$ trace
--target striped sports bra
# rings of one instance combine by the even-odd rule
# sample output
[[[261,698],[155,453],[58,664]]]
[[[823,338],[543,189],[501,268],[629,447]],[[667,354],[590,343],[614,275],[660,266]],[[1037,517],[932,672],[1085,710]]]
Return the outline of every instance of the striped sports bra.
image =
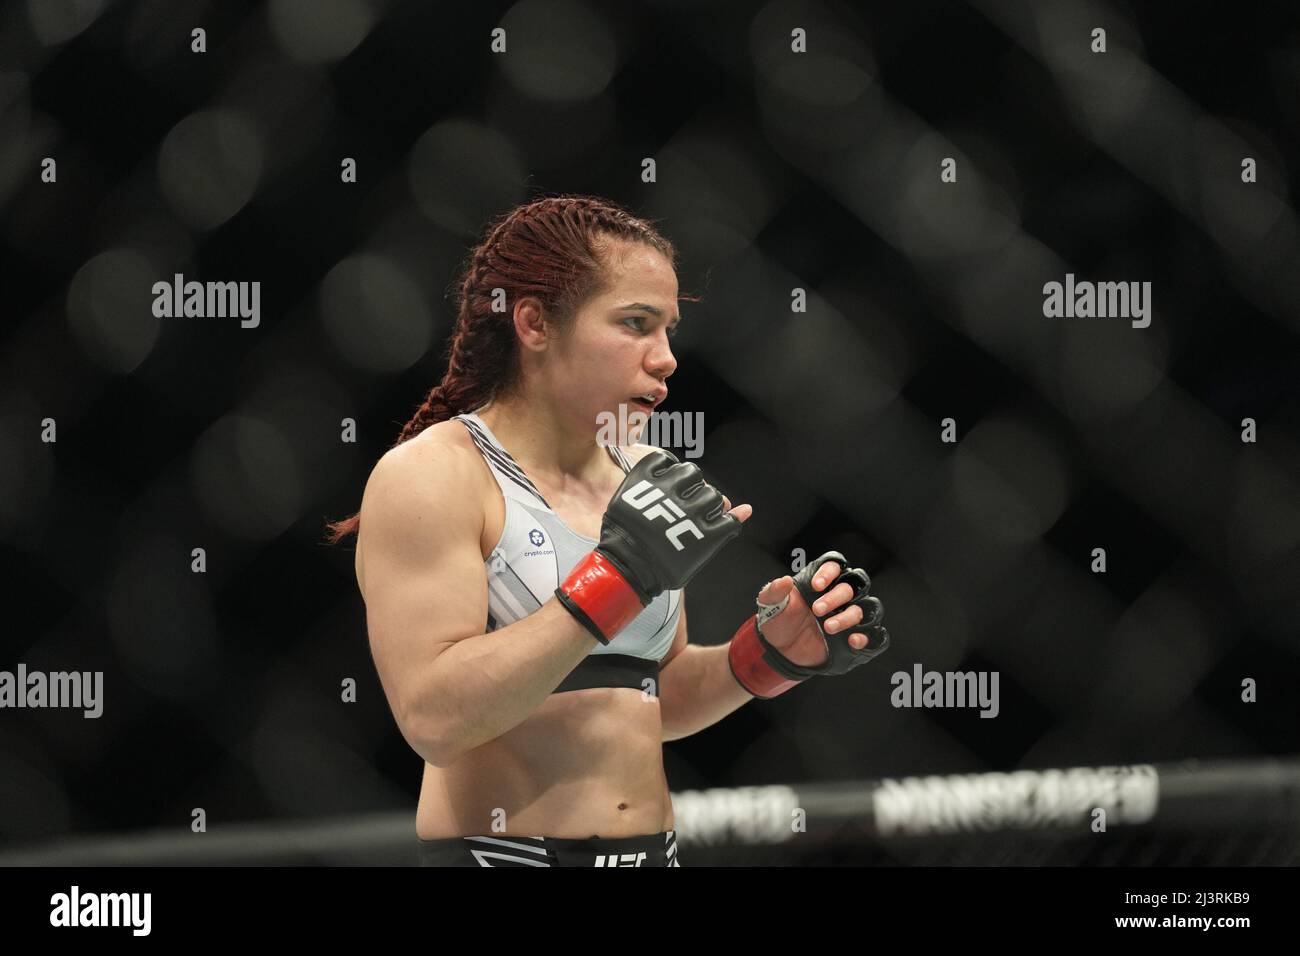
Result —
[[[475,412],[455,416],[466,428],[495,479],[505,500],[505,521],[499,541],[485,561],[488,587],[487,632],[518,621],[539,609],[574,568],[599,542],[573,532],[559,517],[484,422]],[[596,687],[632,687],[658,695],[658,664],[670,648],[678,625],[682,595],[680,589],[661,593],[607,645],[597,645],[552,693]],[[631,461],[618,447],[606,446],[606,451],[625,473],[631,468]]]

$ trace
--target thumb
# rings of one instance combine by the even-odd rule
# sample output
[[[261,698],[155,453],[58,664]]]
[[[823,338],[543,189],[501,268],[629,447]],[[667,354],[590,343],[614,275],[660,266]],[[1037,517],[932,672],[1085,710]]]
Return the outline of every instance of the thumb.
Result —
[[[747,504],[742,504],[733,508],[732,504],[729,498],[725,494],[722,495],[724,511],[743,524],[752,515],[753,509],[751,505]]]
[[[794,588],[794,582],[792,576],[786,575],[772,581],[765,585],[758,595],[758,601],[764,604],[777,604]]]

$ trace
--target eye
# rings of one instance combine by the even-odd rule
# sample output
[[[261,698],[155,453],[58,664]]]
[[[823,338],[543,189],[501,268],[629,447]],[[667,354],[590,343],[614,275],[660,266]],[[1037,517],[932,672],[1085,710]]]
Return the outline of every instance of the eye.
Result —
[[[624,324],[635,322],[640,324],[637,326],[632,326],[638,331],[644,331],[643,325],[644,327],[645,317],[638,315],[628,316],[624,321]]]
[[[678,326],[676,324],[668,326],[667,333],[670,338],[675,337],[678,333]]]

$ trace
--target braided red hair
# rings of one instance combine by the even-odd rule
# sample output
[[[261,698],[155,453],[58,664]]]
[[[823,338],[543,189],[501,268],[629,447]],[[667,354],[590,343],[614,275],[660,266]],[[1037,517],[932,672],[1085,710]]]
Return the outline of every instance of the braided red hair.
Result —
[[[463,266],[458,281],[458,320],[449,345],[447,371],[402,430],[393,447],[408,440],[431,425],[482,406],[496,396],[510,393],[519,385],[519,355],[510,307],[504,312],[492,311],[494,289],[503,289],[508,304],[527,296],[539,299],[549,319],[562,328],[605,280],[602,242],[611,238],[649,244],[675,265],[676,253],[673,245],[649,223],[611,202],[595,197],[566,195],[534,199],[497,219]],[[327,525],[326,543],[333,544],[358,530],[359,513]]]

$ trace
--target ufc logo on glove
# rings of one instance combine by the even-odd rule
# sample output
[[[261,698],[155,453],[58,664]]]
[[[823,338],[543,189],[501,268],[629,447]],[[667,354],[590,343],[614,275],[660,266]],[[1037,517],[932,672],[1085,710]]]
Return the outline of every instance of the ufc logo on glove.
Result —
[[[610,501],[602,520],[599,544],[585,557],[581,559],[554,593],[558,600],[592,636],[605,645],[634,619],[661,593],[682,588],[714,554],[740,533],[741,521],[725,510],[725,498],[704,480],[698,467],[660,449],[651,449],[631,468]]]
[[[698,540],[702,540],[704,536],[693,520],[689,519],[675,502],[665,497],[664,492],[648,481],[642,480],[621,495],[622,500],[636,509],[648,520],[663,519],[669,522],[677,522],[665,531],[665,535],[677,551],[681,551],[684,547],[679,540],[682,535],[689,532]]]

